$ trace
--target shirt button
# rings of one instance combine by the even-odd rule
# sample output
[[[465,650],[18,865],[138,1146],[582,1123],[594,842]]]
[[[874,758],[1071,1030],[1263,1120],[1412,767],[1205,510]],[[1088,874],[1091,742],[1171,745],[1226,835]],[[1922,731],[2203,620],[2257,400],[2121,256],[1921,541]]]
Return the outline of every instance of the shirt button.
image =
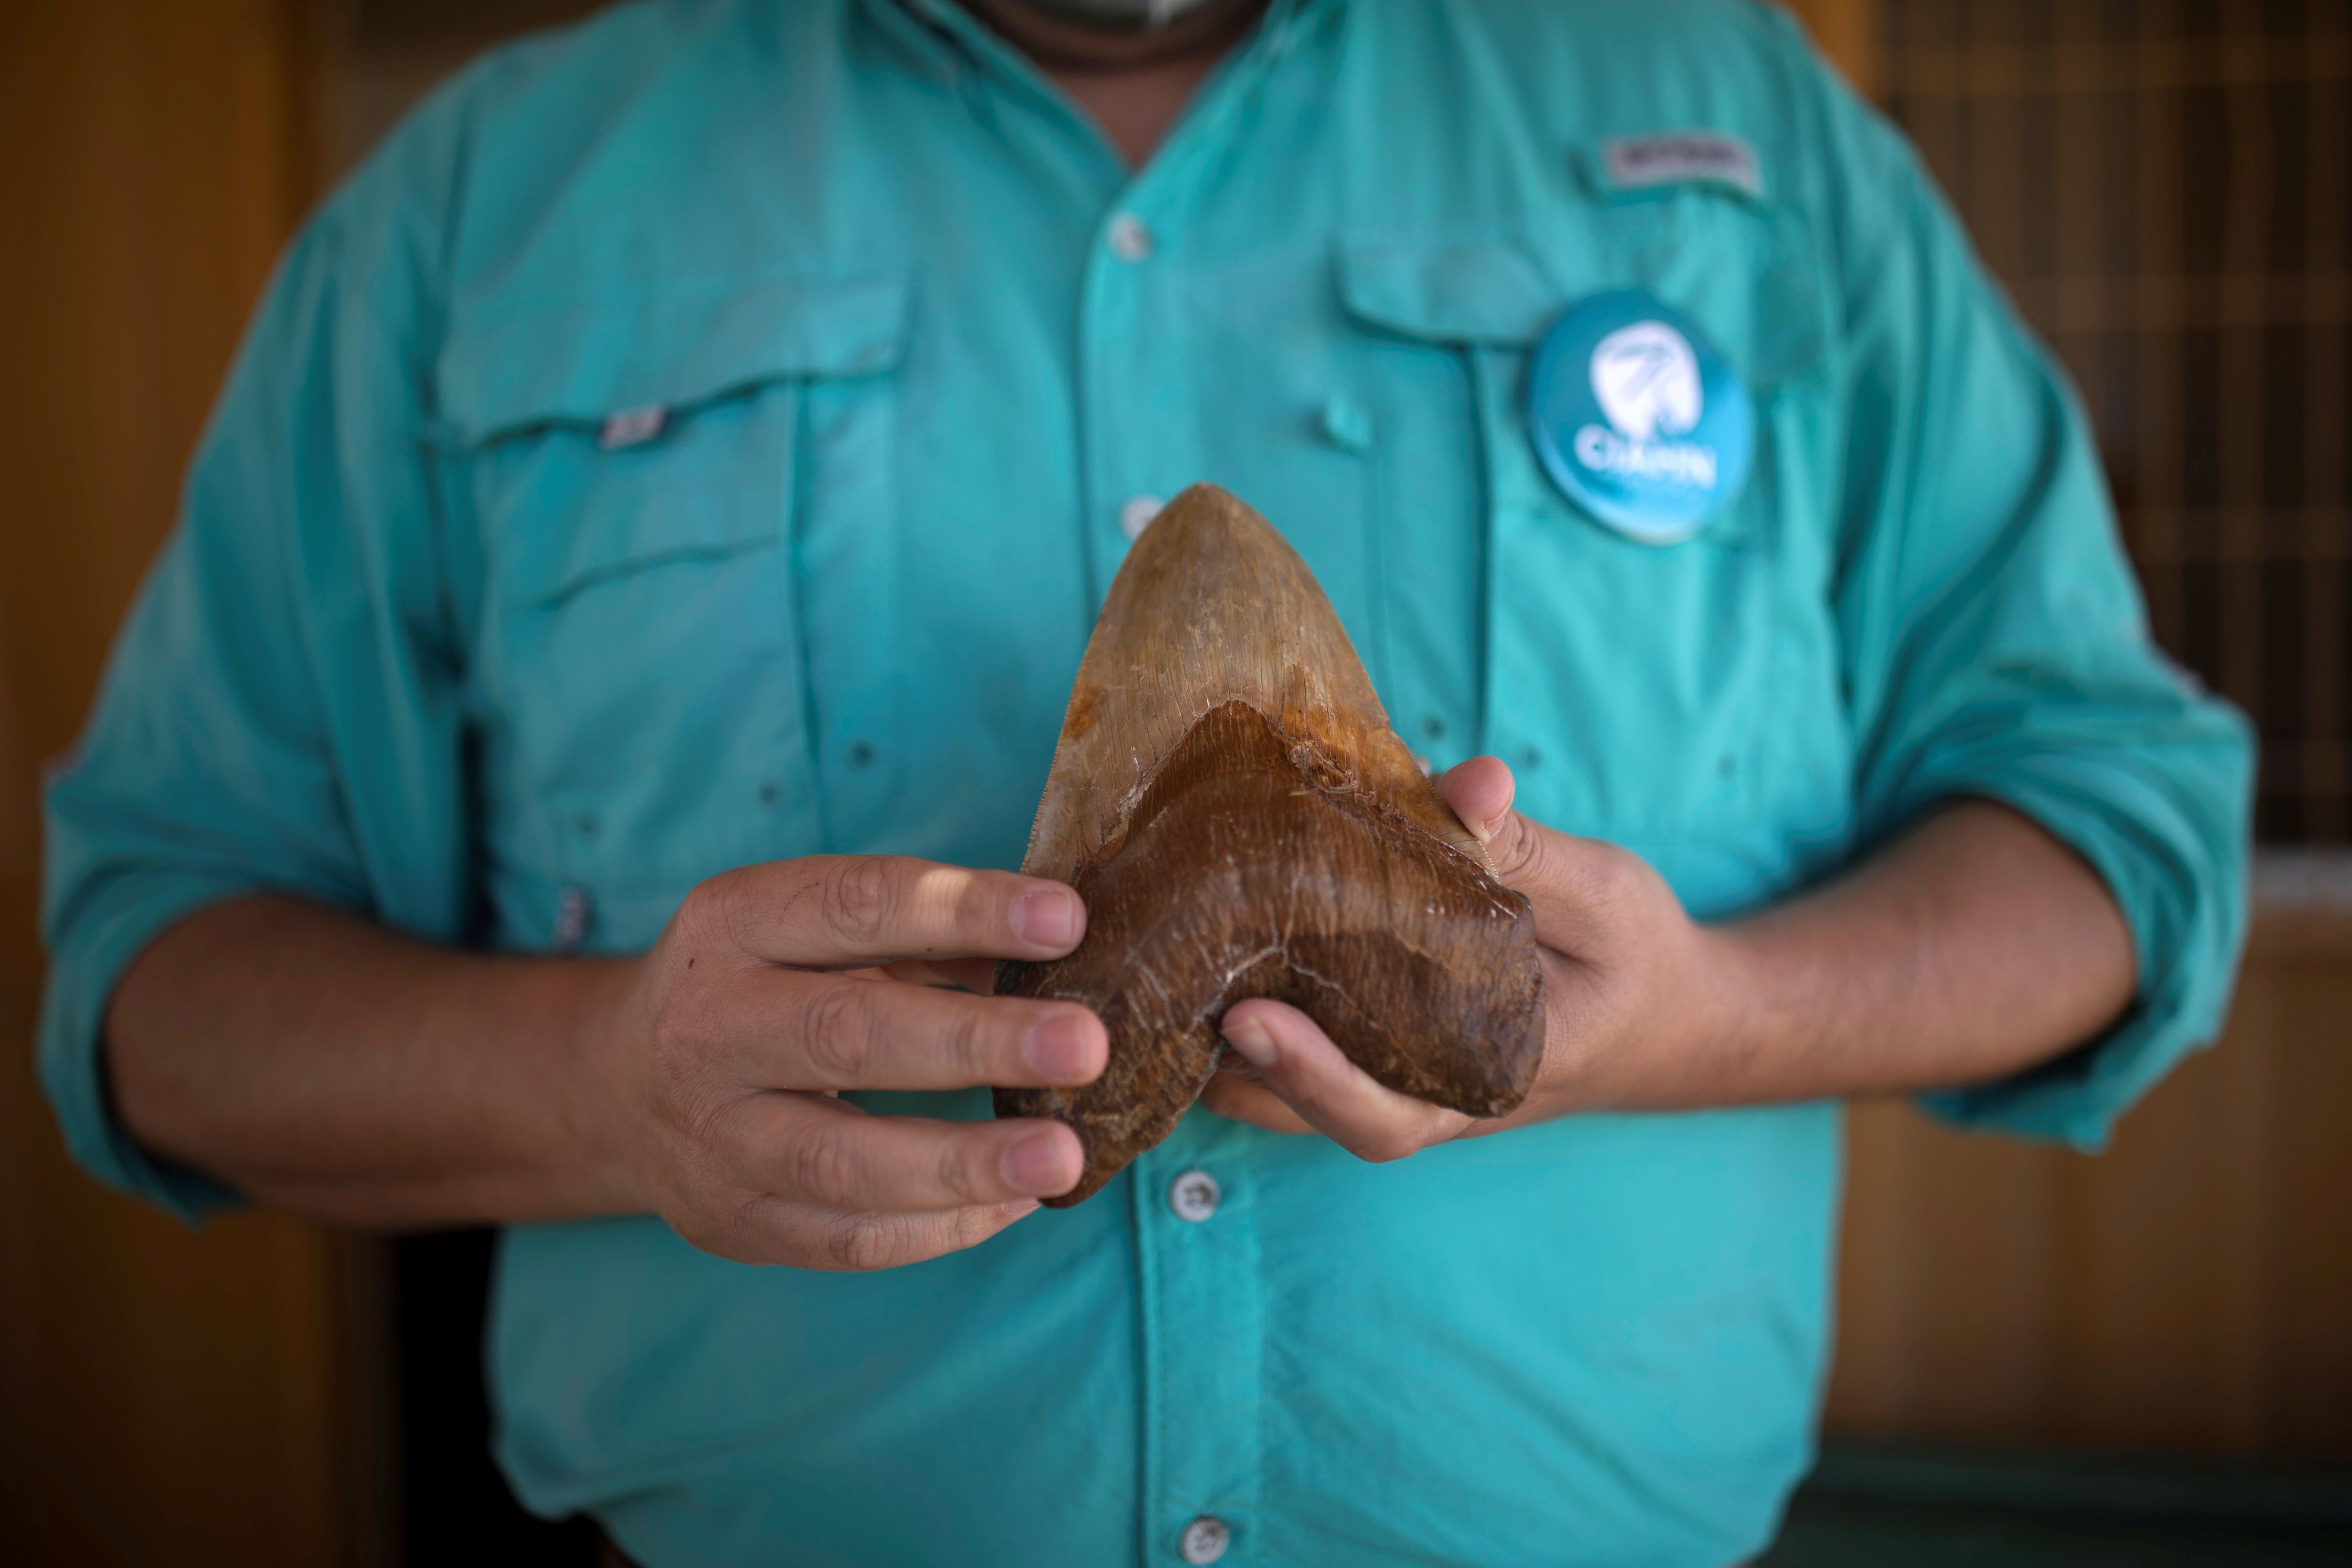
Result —
[[[1169,1191],[1169,1205],[1178,1217],[1191,1223],[1202,1223],[1215,1213],[1221,1201],[1221,1187],[1214,1178],[1205,1171],[1195,1169],[1182,1172],[1171,1182]]]
[[[1139,494],[1126,500],[1120,507],[1118,520],[1121,531],[1129,542],[1135,542],[1165,506],[1163,500],[1156,495]]]
[[[1107,239],[1112,253],[1120,260],[1130,263],[1140,263],[1152,254],[1154,244],[1152,233],[1140,218],[1129,212],[1122,212],[1113,216],[1108,227]]]
[[[1182,1561],[1198,1568],[1217,1563],[1224,1556],[1231,1543],[1231,1531],[1224,1521],[1213,1516],[1201,1515],[1188,1523],[1180,1538],[1179,1549]]]

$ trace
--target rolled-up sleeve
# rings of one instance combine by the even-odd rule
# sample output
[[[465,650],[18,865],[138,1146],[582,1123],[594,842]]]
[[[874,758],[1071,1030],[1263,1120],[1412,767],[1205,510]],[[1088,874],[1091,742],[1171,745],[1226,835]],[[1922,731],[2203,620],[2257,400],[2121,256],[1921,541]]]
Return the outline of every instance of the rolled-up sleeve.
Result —
[[[2221,1026],[2244,934],[2253,743],[2243,718],[2171,665],[2152,645],[2085,416],[2062,374],[1984,275],[1958,226],[1902,138],[1822,76],[1822,205],[1844,326],[1843,507],[1835,592],[1856,747],[1860,828],[1866,840],[1883,837],[1940,799],[1985,796],[2020,810],[2074,848],[2103,876],[2126,917],[2137,952],[2137,994],[2126,1016],[2100,1040],[2022,1075],[1927,1097],[1931,1109],[1957,1121],[2098,1146],[2119,1114],[2188,1050],[2210,1041]]]
[[[162,931],[207,904],[261,891],[286,893],[365,913],[423,936],[456,935],[466,902],[458,757],[458,663],[442,572],[435,473],[425,456],[425,342],[435,328],[429,284],[439,222],[432,195],[455,134],[453,105],[424,117],[315,218],[278,268],[192,463],[176,526],[122,628],[83,737],[47,784],[44,930],[51,958],[37,1047],[42,1080],[75,1157],[100,1178],[190,1217],[235,1195],[208,1178],[152,1157],[129,1136],[110,1110],[101,1041],[106,1005],[123,970]]]

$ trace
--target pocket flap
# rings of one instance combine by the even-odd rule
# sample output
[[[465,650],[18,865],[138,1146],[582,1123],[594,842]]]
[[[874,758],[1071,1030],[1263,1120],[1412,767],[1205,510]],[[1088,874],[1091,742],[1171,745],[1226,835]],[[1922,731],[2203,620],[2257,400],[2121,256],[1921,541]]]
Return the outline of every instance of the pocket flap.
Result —
[[[1817,273],[1800,217],[1707,186],[1686,184],[1643,200],[1557,211],[1545,226],[1512,235],[1354,234],[1339,240],[1338,281],[1341,302],[1351,316],[1381,330],[1442,344],[1517,349],[1531,345],[1564,307],[1580,299],[1620,289],[1643,288],[1699,323],[1755,391],[1763,392],[1806,371],[1822,356],[1824,338],[1815,289]]]
[[[1508,239],[1474,237],[1357,236],[1342,240],[1338,261],[1339,295],[1350,314],[1370,324],[1411,337],[1448,343],[1524,344],[1538,335],[1566,301],[1528,251]]]
[[[551,425],[601,426],[614,415],[685,409],[781,379],[866,375],[895,368],[905,350],[911,289],[903,275],[871,274],[848,278],[793,276],[753,281],[721,289],[666,291],[654,297],[559,301],[520,308],[495,308],[455,323],[436,374],[442,424],[462,444],[477,444],[513,431]]]

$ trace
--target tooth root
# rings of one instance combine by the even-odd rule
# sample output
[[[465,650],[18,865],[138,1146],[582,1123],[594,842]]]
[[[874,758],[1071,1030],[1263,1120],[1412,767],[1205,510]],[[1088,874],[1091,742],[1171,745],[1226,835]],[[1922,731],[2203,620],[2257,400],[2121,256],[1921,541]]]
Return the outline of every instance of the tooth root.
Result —
[[[997,1089],[999,1116],[1051,1116],[1074,1127],[1087,1151],[1085,1175],[1054,1207],[1082,1201],[1171,1130],[1216,1069],[1223,1009],[1244,998],[1267,995],[1301,1008],[1370,1077],[1408,1094],[1483,1117],[1505,1113],[1523,1100],[1541,1056],[1541,973],[1527,900],[1499,884],[1491,862],[1393,731],[1343,627],[1300,557],[1255,511],[1214,486],[1196,486],[1176,498],[1140,537],[1115,580],[1083,659],[1024,864],[1026,871],[1072,882],[1088,905],[1088,934],[1075,953],[1054,963],[1000,966],[1000,993],[1077,999],[1098,1011],[1110,1033],[1110,1065],[1096,1083],[1073,1090]]]

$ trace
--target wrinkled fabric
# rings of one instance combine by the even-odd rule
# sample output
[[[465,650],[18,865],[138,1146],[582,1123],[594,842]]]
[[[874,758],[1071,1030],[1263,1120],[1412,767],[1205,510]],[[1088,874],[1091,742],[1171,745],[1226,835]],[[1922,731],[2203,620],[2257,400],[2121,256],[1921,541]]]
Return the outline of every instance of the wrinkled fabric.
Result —
[[[184,515],[124,630],[79,755],[50,787],[44,1079],[77,1155],[100,1177],[190,1215],[233,1194],[142,1152],[110,1113],[97,1041],[110,988],[153,934],[206,903],[267,889],[319,900],[430,940],[516,952],[641,951],[697,880],[748,860],[859,849],[1016,867],[1082,647],[1135,518],[1194,479],[1229,487],[1286,532],[1332,597],[1402,736],[1436,766],[1498,753],[1532,817],[1637,849],[1702,918],[1733,917],[1822,878],[1940,800],[1987,795],[2045,823],[2105,877],[2138,944],[2138,1000],[2105,1039],[2019,1078],[1931,1097],[1959,1121],[2096,1145],[2130,1100],[2218,1028],[2244,921],[2248,731],[2152,652],[2080,407],[1993,288],[1902,140],[1836,84],[1783,16],[1729,0],[1280,0],[1139,174],[1043,79],[944,0],[723,0],[635,5],[491,55],[431,100],[305,227],[261,307],[189,476]],[[1759,1548],[1808,1458],[1828,1339],[1840,1116],[1819,1104],[1676,1116],[1582,1116],[1381,1166],[1196,1111],[1100,1196],[938,1262],[862,1278],[745,1268],[698,1253],[650,1217],[508,1230],[488,1346],[502,1464],[532,1509],[591,1511],[646,1565],[1173,1563],[1188,1521],[1224,1520],[1234,1563],[1670,1564],[1716,1568]],[[1543,474],[1518,412],[1529,344],[1574,300],[1643,288],[1701,326],[1757,400],[1758,456],[1738,500],[1684,543],[1641,545],[1584,516]],[[1608,140],[1698,130],[1744,151],[1739,180],[1616,175]],[[981,1093],[863,1097],[874,1108],[984,1116]],[[1198,1224],[1171,1211],[1171,1182],[1202,1170],[1223,1196]]]

